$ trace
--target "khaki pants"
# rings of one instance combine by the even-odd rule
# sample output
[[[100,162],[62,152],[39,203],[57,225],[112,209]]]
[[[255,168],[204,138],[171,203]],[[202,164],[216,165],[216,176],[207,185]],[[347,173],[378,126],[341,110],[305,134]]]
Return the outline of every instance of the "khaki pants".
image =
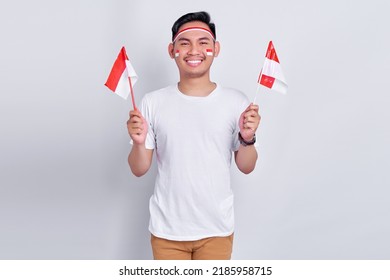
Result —
[[[232,251],[233,239],[233,234],[226,237],[212,237],[194,241],[173,241],[157,237],[152,234],[151,237],[151,242],[153,254],[155,260],[230,260]]]

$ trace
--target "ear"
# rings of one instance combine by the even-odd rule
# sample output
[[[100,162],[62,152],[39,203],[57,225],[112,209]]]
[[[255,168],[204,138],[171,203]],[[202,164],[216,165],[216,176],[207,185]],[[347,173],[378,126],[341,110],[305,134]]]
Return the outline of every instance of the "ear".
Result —
[[[220,49],[220,44],[217,40],[215,43],[214,50],[214,57],[217,57],[219,55]]]
[[[173,43],[170,43],[168,46],[168,51],[169,55],[173,60],[175,56],[174,53],[174,47]]]

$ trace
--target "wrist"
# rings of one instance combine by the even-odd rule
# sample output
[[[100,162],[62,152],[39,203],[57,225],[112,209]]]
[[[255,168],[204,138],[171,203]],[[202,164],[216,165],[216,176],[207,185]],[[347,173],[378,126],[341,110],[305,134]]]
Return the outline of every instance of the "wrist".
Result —
[[[242,136],[240,132],[238,134],[238,139],[241,145],[245,147],[246,146],[254,145],[256,141],[256,135],[254,134],[252,139],[248,141],[249,140],[245,140]]]
[[[142,143],[137,142],[133,142],[134,144],[133,145],[138,148],[142,148],[145,147],[145,142],[140,142]]]
[[[132,144],[135,149],[140,149],[145,148],[145,142],[143,141],[139,142],[141,141],[132,139]]]

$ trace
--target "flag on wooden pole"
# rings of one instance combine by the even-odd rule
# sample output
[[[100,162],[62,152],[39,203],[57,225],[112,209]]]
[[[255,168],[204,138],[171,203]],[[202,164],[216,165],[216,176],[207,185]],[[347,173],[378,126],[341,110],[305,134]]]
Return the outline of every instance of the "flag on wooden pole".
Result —
[[[122,47],[120,51],[116,60],[115,61],[108,78],[105,84],[109,89],[126,100],[130,92],[132,97],[132,101],[134,109],[136,109],[134,98],[133,87],[138,79],[138,77],[133,67],[130,62],[126,53],[125,47]]]
[[[270,41],[268,47],[265,58],[264,64],[259,76],[258,81],[259,84],[269,88],[276,91],[283,93],[287,93],[287,83],[282,71],[279,60],[277,56],[276,51],[273,45],[272,41]]]

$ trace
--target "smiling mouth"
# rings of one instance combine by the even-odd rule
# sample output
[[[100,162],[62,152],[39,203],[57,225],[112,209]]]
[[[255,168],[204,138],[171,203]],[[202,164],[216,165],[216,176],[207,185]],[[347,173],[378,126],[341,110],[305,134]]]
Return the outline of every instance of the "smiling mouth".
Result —
[[[202,62],[204,60],[200,59],[187,59],[189,60],[185,60],[187,64],[188,65],[192,67],[194,67],[199,66]]]
[[[185,62],[191,66],[197,66],[202,63],[202,60],[188,60]]]

